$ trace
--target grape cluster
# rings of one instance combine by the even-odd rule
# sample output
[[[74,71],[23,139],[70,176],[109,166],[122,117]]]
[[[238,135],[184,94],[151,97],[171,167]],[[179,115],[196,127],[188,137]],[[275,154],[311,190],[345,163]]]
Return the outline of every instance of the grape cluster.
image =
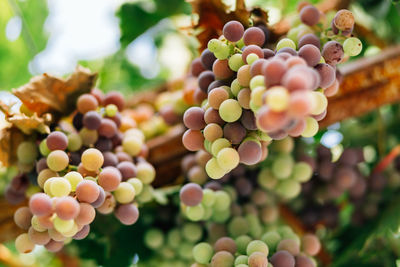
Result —
[[[188,129],[184,134],[182,140],[185,147],[190,151],[207,150],[213,157],[206,163],[206,172],[210,178],[219,179],[232,170],[240,163],[253,165],[265,159],[268,153],[267,146],[272,139],[282,139],[289,135],[294,136],[313,137],[318,132],[318,121],[326,117],[327,97],[337,93],[340,78],[336,73],[336,65],[344,60],[344,45],[351,56],[356,54],[350,47],[354,47],[354,39],[345,37],[342,31],[345,18],[353,14],[346,10],[339,11],[333,21],[339,30],[336,34],[321,33],[316,24],[321,20],[319,11],[309,4],[301,9],[300,17],[304,29],[317,32],[298,31],[296,35],[292,32],[276,44],[275,51],[265,48],[266,36],[261,27],[254,26],[245,30],[242,24],[236,21],[227,22],[223,29],[223,35],[208,42],[208,48],[204,50],[199,58],[194,60],[191,67],[191,74],[198,78],[198,88],[193,92],[201,107],[191,107],[184,113],[183,122]]]
[[[211,243],[204,242],[198,243],[193,249],[193,255],[195,262],[192,267],[210,266],[213,267],[229,267],[234,266],[243,267],[247,266],[252,267],[266,267],[270,266],[279,267],[311,267],[316,266],[315,260],[311,257],[318,253],[321,247],[319,239],[314,234],[306,234],[301,238],[294,233],[290,227],[286,226],[280,226],[278,228],[264,232],[259,239],[254,239],[247,235],[243,235],[239,236],[234,239],[229,237],[222,237],[217,240],[212,247]]]
[[[274,142],[273,151],[275,152],[273,157],[271,157],[261,169],[258,175],[258,182],[261,187],[265,189],[273,192],[283,199],[286,200],[292,199],[298,196],[301,192],[301,184],[302,184],[308,181],[312,178],[313,172],[312,166],[308,163],[303,161],[295,161],[293,154],[294,143],[292,138],[288,137],[287,138]]]
[[[91,222],[95,219],[96,211],[102,214],[114,213],[116,217],[122,224],[131,225],[137,221],[139,215],[138,204],[151,199],[151,183],[155,177],[155,169],[145,159],[147,152],[143,133],[135,127],[131,120],[123,118],[121,114],[124,107],[124,99],[122,95],[116,92],[110,92],[104,95],[98,90],[94,90],[89,94],[84,94],[79,97],[76,104],[77,111],[72,120],[72,124],[65,121],[60,122],[58,128],[36,144],[35,142],[24,142],[19,145],[17,153],[19,161],[30,164],[36,162],[36,170],[28,175],[35,176],[33,183],[37,185],[37,193],[30,196],[28,206],[21,207],[15,212],[14,219],[17,225],[28,232],[18,236],[15,242],[17,250],[22,253],[31,252],[36,245],[43,245],[51,252],[59,251],[70,238],[79,240],[85,238],[89,234]],[[12,186],[15,182],[24,178],[27,174],[22,174],[12,181],[10,188],[14,189],[24,186]],[[42,158],[37,159],[40,151]]]
[[[373,173],[368,176],[363,175],[358,165],[364,161],[363,150],[358,148],[349,148],[345,149],[337,161],[332,162],[332,155],[330,150],[322,145],[317,148],[317,156],[316,161],[307,157],[307,161],[313,165],[314,171],[314,175],[312,179],[303,185],[302,191],[305,197],[304,208],[301,212],[304,221],[309,225],[314,225],[321,223],[330,227],[336,227],[338,223],[340,207],[336,200],[346,195],[347,203],[354,206],[354,210],[352,214],[352,222],[355,224],[360,224],[366,219],[371,218],[377,214],[382,192],[386,184],[386,180],[382,173]]]

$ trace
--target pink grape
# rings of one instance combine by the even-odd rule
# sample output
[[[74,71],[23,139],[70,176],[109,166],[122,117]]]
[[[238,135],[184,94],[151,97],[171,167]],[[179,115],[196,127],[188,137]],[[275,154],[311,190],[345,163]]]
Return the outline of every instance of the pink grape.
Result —
[[[228,41],[235,42],[239,41],[242,37],[244,33],[244,28],[242,24],[240,22],[236,21],[230,21],[224,25],[223,30],[223,34],[224,36]]]
[[[84,202],[91,203],[95,201],[98,197],[100,193],[99,186],[94,182],[90,180],[83,180],[77,185],[76,190],[76,195],[79,201]]]
[[[196,206],[201,203],[203,197],[203,193],[202,189],[198,184],[192,183],[188,183],[181,188],[180,193],[180,199],[184,205],[189,206]]]
[[[52,213],[52,203],[51,199],[47,194],[43,193],[35,193],[31,198],[29,202],[29,207],[31,211],[34,215],[41,216],[46,216]]]
[[[55,212],[60,219],[65,220],[69,220],[74,219],[78,216],[80,209],[79,203],[73,198],[69,196],[65,196],[67,197],[62,197],[57,200],[55,207]]]
[[[137,220],[139,216],[139,211],[135,205],[131,204],[123,204],[125,205],[121,205],[116,209],[115,214],[115,216],[119,219],[121,223],[126,225],[130,225],[134,224]]]

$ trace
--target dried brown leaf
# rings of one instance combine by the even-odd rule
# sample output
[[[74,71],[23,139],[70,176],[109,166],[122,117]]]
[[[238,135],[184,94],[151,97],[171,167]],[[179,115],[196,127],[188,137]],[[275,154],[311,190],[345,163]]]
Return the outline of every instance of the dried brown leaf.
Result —
[[[11,116],[7,118],[7,121],[19,129],[25,134],[29,135],[35,131],[42,133],[50,133],[50,129],[48,125],[47,124],[51,121],[47,119],[47,118],[49,114],[43,114],[46,116],[38,117],[36,113],[30,117],[22,113],[20,114],[14,114]]]
[[[1,162],[3,166],[8,166],[12,165],[17,162],[17,158],[16,153],[18,145],[24,140],[24,136],[22,132],[17,128],[12,126],[7,126],[0,129],[0,162]]]
[[[66,80],[51,76],[46,73],[32,78],[29,83],[13,90],[13,92],[30,111],[36,112],[39,117],[45,113],[50,113],[55,116],[60,115],[69,115],[75,108],[75,103],[78,96],[84,93],[89,92],[94,85],[98,74],[92,73],[88,69],[78,66],[74,73]]]

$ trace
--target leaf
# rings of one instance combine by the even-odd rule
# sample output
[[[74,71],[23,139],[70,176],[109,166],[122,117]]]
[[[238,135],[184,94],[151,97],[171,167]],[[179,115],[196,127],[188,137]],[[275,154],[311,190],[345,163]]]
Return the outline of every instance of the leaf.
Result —
[[[20,114],[15,114],[8,118],[5,119],[14,126],[21,130],[23,133],[28,135],[35,131],[37,131],[43,134],[44,133],[50,133],[50,129],[48,125],[51,121],[51,115],[47,113],[42,116],[43,117],[38,117],[36,113],[35,113],[30,117],[22,113]]]
[[[66,80],[58,78],[45,74],[38,76],[32,78],[29,83],[13,90],[13,92],[31,112],[36,112],[39,117],[45,113],[50,113],[55,116],[60,115],[69,115],[75,108],[76,99],[82,94],[89,92],[94,85],[98,74],[92,73],[88,69],[78,66],[74,73]]]
[[[17,162],[17,158],[16,153],[18,146],[24,139],[24,135],[22,133],[18,128],[10,126],[7,126],[0,130],[0,161],[5,167],[12,165]]]
[[[236,7],[234,11],[230,11],[230,7],[226,5],[220,0],[189,0],[188,2],[192,5],[193,13],[198,14],[199,18],[198,23],[193,26],[194,32],[201,32],[196,36],[200,43],[200,50],[205,49],[209,40],[213,38],[217,38],[221,35],[224,24],[232,20],[236,20],[242,23],[246,27],[250,27],[250,19],[253,14],[256,20],[260,20],[266,23],[268,17],[266,12],[259,8],[249,9],[246,8],[244,0],[236,0]]]

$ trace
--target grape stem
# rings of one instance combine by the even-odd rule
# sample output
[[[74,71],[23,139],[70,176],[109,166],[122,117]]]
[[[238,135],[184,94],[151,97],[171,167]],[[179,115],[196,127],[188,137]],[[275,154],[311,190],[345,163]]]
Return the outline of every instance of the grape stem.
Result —
[[[373,170],[373,173],[380,173],[384,171],[393,161],[399,154],[400,156],[400,145],[397,145],[379,162]]]

